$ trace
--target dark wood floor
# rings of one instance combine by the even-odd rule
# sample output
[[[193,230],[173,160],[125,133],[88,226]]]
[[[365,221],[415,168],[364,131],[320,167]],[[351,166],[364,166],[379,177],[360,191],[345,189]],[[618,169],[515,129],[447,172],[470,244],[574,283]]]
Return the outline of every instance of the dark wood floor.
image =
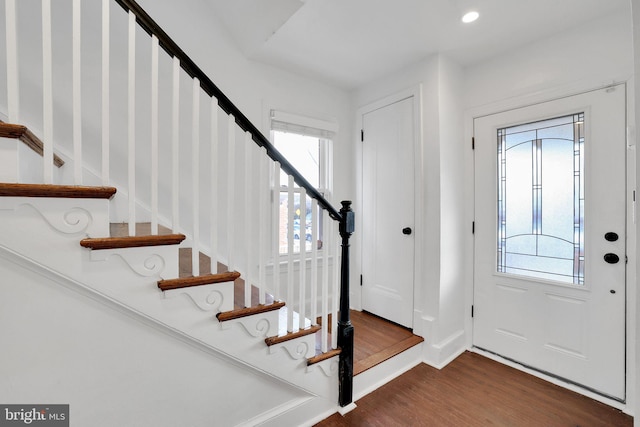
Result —
[[[423,341],[423,338],[414,335],[410,330],[398,325],[392,323],[368,313],[351,310],[350,313],[351,321],[354,327],[354,376],[378,364]]]
[[[336,414],[316,425],[323,427],[356,426],[439,426],[482,426],[539,427],[572,426],[588,427],[607,426],[633,426],[633,418],[610,407],[474,353],[466,352],[441,370],[421,364],[356,402],[358,407],[344,416]]]

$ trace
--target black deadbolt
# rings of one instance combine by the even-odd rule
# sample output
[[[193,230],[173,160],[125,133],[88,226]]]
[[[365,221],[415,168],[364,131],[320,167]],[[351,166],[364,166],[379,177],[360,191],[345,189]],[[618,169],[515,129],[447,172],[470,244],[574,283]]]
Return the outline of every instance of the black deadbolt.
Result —
[[[405,227],[405,229],[404,227],[402,231],[403,233],[403,234],[407,235],[411,235],[412,231],[413,230],[409,227]]]
[[[617,233],[613,232],[607,232],[604,237],[605,239],[606,240],[610,242],[614,242],[618,240],[619,237]]]
[[[611,253],[608,253],[604,255],[604,259],[607,263],[611,264],[615,264],[619,262],[619,256],[615,254]]]

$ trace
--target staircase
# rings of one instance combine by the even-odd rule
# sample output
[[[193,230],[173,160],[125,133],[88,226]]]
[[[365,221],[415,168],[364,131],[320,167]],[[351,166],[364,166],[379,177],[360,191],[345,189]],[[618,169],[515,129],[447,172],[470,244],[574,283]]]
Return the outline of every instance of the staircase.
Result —
[[[116,188],[2,183],[0,187],[0,259],[10,254],[49,270],[51,274],[72,280],[101,299],[114,301],[119,305],[197,342],[241,362],[248,368],[266,372],[316,397],[316,404],[326,412],[329,401],[337,402],[336,377],[338,348],[324,353],[319,350],[320,328],[317,324],[292,332],[286,330],[286,304],[267,295],[267,304],[259,304],[255,287],[252,307],[242,307],[244,287],[239,272],[205,273],[195,277],[184,271],[190,264],[184,265],[180,274],[180,260],[191,254],[178,246],[186,237],[180,234],[121,236],[122,224],[109,224],[109,200],[116,192]],[[139,224],[139,230],[143,232],[150,224]],[[304,409],[304,418],[314,414]]]
[[[6,56],[2,65],[7,71],[7,123],[0,122],[0,259],[43,272],[47,277],[64,282],[92,298],[121,308],[135,317],[221,357],[292,388],[299,397],[259,415],[245,425],[304,424],[352,404],[353,330],[349,320],[348,239],[354,227],[349,201],[339,211],[292,166],[171,39],[135,2],[122,0],[73,1],[73,75],[67,76],[74,93],[53,91],[51,38],[59,21],[53,18],[50,0],[43,1],[41,10],[25,12],[42,16],[42,86],[28,87],[31,79],[19,82],[20,57],[17,40],[25,29],[16,28],[18,9],[34,7],[14,0],[5,0]],[[94,98],[103,111],[95,117],[96,106],[81,105],[79,63],[85,64],[75,43],[80,36],[81,8],[101,10],[102,54],[103,85]],[[136,35],[141,29],[151,35],[152,66],[147,84],[151,84],[151,130],[142,139],[136,117],[136,86],[144,73],[135,70]],[[312,198],[311,229],[315,242],[323,229],[322,250],[314,243],[309,253],[302,243],[298,254],[293,251],[294,198],[303,207]],[[109,52],[128,49],[129,93],[121,106],[117,104],[109,86],[109,70],[116,66]],[[41,131],[33,132],[19,120],[38,108],[20,97],[19,90],[43,92]],[[278,236],[283,194],[287,201],[285,221],[289,224],[287,260],[281,258]],[[165,104],[159,102],[158,76],[172,75],[173,99]],[[128,28],[128,44],[110,44],[110,28],[116,20]],[[180,99],[191,98],[190,127],[182,126]],[[69,128],[56,120],[54,133],[54,110],[72,111]],[[86,132],[98,139],[92,143],[81,137],[84,128],[100,123],[99,128]],[[168,70],[157,64],[161,48],[169,55]],[[159,118],[164,110],[172,117],[168,132]],[[111,136],[115,129],[128,131],[124,141]],[[288,182],[280,184],[280,170],[287,174]],[[161,172],[161,165],[171,164],[170,171]],[[192,83],[186,87],[179,81],[187,79]],[[203,167],[204,152],[209,162]]]
[[[116,188],[51,185],[0,183],[3,219],[2,245],[56,271],[82,283],[102,294],[115,298],[123,304],[155,318],[173,319],[173,314],[158,314],[159,307],[155,307],[147,301],[133,301],[125,288],[122,293],[113,293],[113,283],[122,280],[121,272],[101,266],[95,269],[96,279],[89,280],[97,263],[111,264],[114,256],[121,258],[146,283],[151,281],[152,285],[144,292],[152,299],[161,300],[187,296],[196,308],[211,314],[211,329],[215,324],[221,330],[229,330],[234,322],[242,324],[250,334],[264,341],[265,348],[283,345],[295,359],[304,359],[306,366],[311,366],[339,355],[340,349],[323,353],[316,350],[316,334],[321,328],[316,324],[293,332],[286,332],[286,302],[273,300],[273,296],[266,295],[267,304],[259,304],[254,286],[251,307],[242,307],[245,288],[239,272],[232,271],[194,276],[185,271],[190,265],[186,263],[180,268],[181,251],[189,255],[190,250],[178,248],[185,238],[183,234],[141,234],[134,236],[122,236],[123,224],[108,224],[108,205],[102,202],[110,200],[117,192]],[[176,320],[166,320],[169,326],[180,328]],[[149,224],[138,224],[138,231],[149,229]],[[37,252],[38,241],[48,243]],[[40,226],[45,225],[39,233],[32,232]],[[78,247],[67,248],[74,240]],[[331,369],[327,363],[323,368],[329,373]],[[185,328],[185,334],[192,334],[191,329]],[[106,237],[88,237],[106,234]],[[209,258],[201,254],[205,262]],[[210,343],[216,347],[215,340]]]

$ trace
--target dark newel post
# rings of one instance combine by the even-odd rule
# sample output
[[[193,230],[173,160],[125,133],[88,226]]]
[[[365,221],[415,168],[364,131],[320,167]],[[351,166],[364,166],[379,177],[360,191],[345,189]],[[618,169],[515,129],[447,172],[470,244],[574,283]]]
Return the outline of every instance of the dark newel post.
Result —
[[[339,358],[339,404],[343,407],[352,403],[353,383],[353,359],[354,329],[350,321],[349,282],[349,239],[354,231],[354,213],[351,209],[351,201],[342,201],[342,207],[340,211],[341,217],[339,229],[342,240],[341,276],[340,289],[340,309],[338,325],[338,346],[341,350]]]

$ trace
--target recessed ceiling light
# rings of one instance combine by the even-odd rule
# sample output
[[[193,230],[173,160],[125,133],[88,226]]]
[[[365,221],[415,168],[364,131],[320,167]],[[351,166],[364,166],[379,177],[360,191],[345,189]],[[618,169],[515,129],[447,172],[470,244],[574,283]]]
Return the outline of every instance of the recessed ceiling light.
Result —
[[[467,13],[462,17],[462,22],[466,23],[470,23],[473,22],[479,18],[479,13],[475,11],[471,11]]]

